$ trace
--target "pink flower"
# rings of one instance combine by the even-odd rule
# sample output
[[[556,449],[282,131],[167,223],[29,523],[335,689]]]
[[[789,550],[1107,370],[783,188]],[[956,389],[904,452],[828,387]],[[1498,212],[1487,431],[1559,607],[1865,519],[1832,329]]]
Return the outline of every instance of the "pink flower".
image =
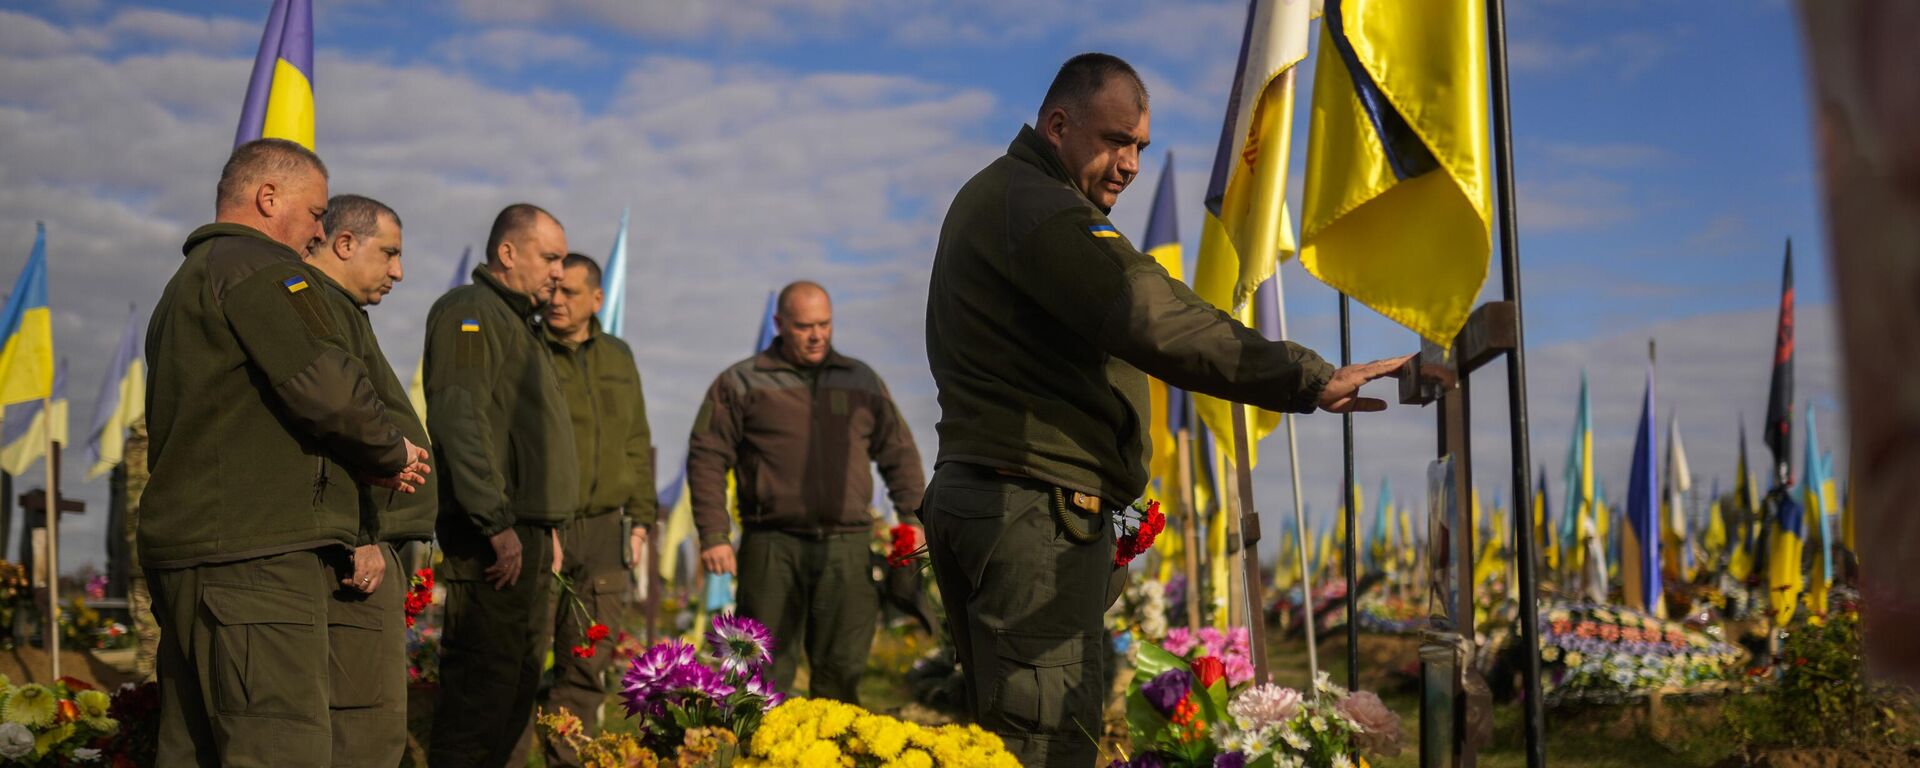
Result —
[[[1251,687],[1228,704],[1228,713],[1237,721],[1244,721],[1243,725],[1248,731],[1286,722],[1300,713],[1303,696],[1296,690],[1268,683]]]
[[[1184,627],[1169,628],[1162,644],[1163,649],[1176,656],[1185,656],[1195,647],[1195,641],[1190,630]]]
[[[1386,707],[1376,694],[1365,691],[1354,691],[1336,703],[1336,709],[1356,726],[1357,732],[1354,737],[1355,745],[1363,750],[1376,755],[1390,757],[1399,754],[1401,737],[1399,717]]]
[[[1247,627],[1233,627],[1228,632],[1228,653],[1237,653],[1243,656],[1251,655],[1249,633]]]
[[[1204,655],[1219,656],[1224,654],[1226,638],[1224,634],[1212,627],[1204,627],[1198,631],[1198,640]]]
[[[1225,679],[1230,687],[1235,687],[1245,684],[1253,679],[1255,670],[1250,660],[1244,655],[1230,654],[1224,658]]]

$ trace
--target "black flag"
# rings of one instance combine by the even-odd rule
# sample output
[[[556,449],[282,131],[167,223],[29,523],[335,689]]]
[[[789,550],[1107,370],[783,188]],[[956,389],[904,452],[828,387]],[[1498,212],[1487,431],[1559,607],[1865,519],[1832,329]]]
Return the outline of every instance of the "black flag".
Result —
[[[1763,441],[1773,454],[1775,472],[1770,484],[1783,487],[1791,482],[1790,454],[1791,446],[1791,417],[1793,406],[1794,325],[1791,242],[1789,238],[1786,248],[1773,368]]]

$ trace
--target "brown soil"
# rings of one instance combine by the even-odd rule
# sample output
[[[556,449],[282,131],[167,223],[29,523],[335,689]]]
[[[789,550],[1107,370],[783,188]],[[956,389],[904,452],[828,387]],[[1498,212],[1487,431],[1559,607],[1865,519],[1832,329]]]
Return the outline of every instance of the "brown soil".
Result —
[[[137,676],[129,669],[123,669],[84,651],[63,649],[61,653],[61,672],[63,676],[72,677],[110,691],[125,683],[137,681]],[[44,649],[23,645],[10,650],[0,651],[0,672],[15,684],[51,682],[49,657]]]
[[[1747,760],[1737,755],[1723,761],[1714,768],[1909,768],[1920,764],[1920,748],[1906,748],[1880,745],[1845,749],[1819,748],[1776,749],[1762,752]]]

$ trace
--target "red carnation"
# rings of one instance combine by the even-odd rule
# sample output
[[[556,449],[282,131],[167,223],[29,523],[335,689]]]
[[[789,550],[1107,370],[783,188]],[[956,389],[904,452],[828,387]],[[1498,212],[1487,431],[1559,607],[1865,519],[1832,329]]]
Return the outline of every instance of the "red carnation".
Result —
[[[610,635],[610,630],[606,625],[598,623],[594,623],[586,630],[586,637],[588,641],[596,643],[605,639]]]
[[[1225,672],[1224,663],[1218,658],[1211,656],[1203,656],[1190,664],[1192,670],[1198,681],[1200,689],[1210,688],[1213,684],[1225,678]]]
[[[592,658],[596,653],[595,649],[591,644],[572,647],[571,651],[574,656],[580,658]]]

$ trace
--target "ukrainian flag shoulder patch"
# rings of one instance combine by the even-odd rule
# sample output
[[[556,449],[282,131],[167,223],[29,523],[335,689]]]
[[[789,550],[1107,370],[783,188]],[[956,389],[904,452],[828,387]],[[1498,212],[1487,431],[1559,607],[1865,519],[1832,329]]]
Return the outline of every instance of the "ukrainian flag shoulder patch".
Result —
[[[283,281],[283,285],[290,294],[296,294],[310,287],[310,284],[301,276],[296,275]]]
[[[1108,224],[1089,225],[1088,232],[1093,236],[1099,238],[1117,238],[1121,236],[1112,225]]]
[[[460,325],[461,332],[466,333],[477,333],[480,329],[480,325],[477,319],[463,319]]]

